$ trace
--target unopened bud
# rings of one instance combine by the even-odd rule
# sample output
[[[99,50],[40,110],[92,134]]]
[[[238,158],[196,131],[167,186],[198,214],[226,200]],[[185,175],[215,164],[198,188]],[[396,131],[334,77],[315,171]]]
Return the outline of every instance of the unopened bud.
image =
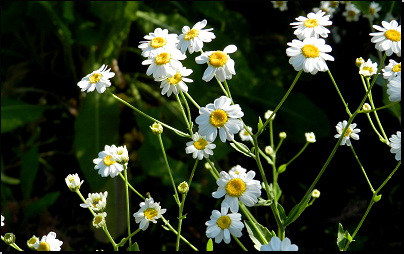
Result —
[[[81,186],[84,181],[83,179],[80,183],[80,179],[77,173],[75,174],[69,174],[65,179],[65,181],[69,189],[73,192],[80,189]]]
[[[362,108],[363,111],[367,111],[371,110],[371,106],[367,103],[365,103]]]
[[[271,155],[273,152],[273,150],[271,146],[266,146],[265,149],[265,153],[269,155]]]
[[[39,238],[34,235],[27,241],[27,246],[32,250],[36,250],[34,246],[37,241],[39,241]]]
[[[210,170],[213,168],[211,166],[207,161],[204,165],[206,169]],[[213,161],[212,164],[214,164]]]
[[[312,192],[312,194],[311,194],[313,198],[319,198],[320,194],[320,191],[316,189],[315,188]]]
[[[281,132],[280,131],[279,136],[281,139],[285,139],[287,136],[285,132]]]
[[[151,126],[150,127],[151,129],[154,134],[158,135],[162,133],[163,132],[163,128],[162,125],[156,122]]]
[[[177,188],[178,190],[181,194],[185,194],[189,191],[189,187],[187,182],[183,181],[183,182],[179,184]]]
[[[355,62],[355,64],[359,69],[361,65],[365,62],[363,58],[361,57],[359,58],[357,58]]]
[[[14,243],[15,243],[16,238],[14,234],[12,233],[6,233],[4,237],[4,242],[9,245],[13,244]]]

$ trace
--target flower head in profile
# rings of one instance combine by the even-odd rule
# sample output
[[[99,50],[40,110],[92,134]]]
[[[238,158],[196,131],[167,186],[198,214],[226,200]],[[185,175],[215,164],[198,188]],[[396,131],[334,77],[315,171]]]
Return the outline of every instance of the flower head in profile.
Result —
[[[210,103],[205,106],[207,107],[201,107],[199,110],[199,116],[195,120],[199,127],[198,131],[200,135],[205,136],[207,141],[212,142],[216,139],[217,133],[217,129],[219,129],[219,135],[222,142],[226,142],[226,139],[230,141],[234,140],[234,134],[237,134],[243,127],[242,122],[238,118],[245,116],[238,104],[231,105],[231,99],[225,96],[221,96],[220,98],[215,99],[214,103]]]
[[[312,143],[316,142],[315,134],[312,132],[308,132],[310,133],[305,133],[306,141],[310,143]]]
[[[155,122],[151,125],[153,126],[149,126],[152,131],[155,135],[158,135],[162,134],[163,130],[163,126],[159,123]]]
[[[106,222],[105,217],[106,219],[107,213],[105,212],[101,212],[103,213],[99,213],[95,214],[94,219],[93,217],[93,221],[92,223],[95,228],[101,228],[105,226]]]
[[[359,72],[359,74],[365,77],[370,77],[377,73],[377,63],[378,62],[372,63],[371,59],[368,59],[366,63],[361,64]]]
[[[157,223],[157,219],[161,218],[162,214],[166,213],[166,209],[161,209],[160,203],[155,203],[153,198],[146,198],[145,201],[140,203],[140,207],[139,211],[133,214],[135,218],[136,223],[140,223],[138,227],[144,231],[149,227],[149,222]]]
[[[232,235],[238,238],[242,236],[242,232],[241,232],[245,225],[241,221],[241,214],[235,213],[228,214],[228,207],[223,207],[222,205],[220,213],[218,210],[213,210],[209,220],[204,224],[207,226],[206,235],[209,238],[215,238],[215,243],[219,244],[223,239],[226,244],[229,244],[231,241],[231,235]]]
[[[253,140],[252,137],[245,128],[243,129],[239,132],[240,137],[242,141],[251,141]],[[252,128],[248,126],[246,126],[250,131],[251,133],[252,129]]]
[[[65,179],[65,181],[68,187],[71,191],[75,191],[79,189],[84,181],[83,179],[80,183],[80,179],[77,173],[75,174],[69,174]]]
[[[321,11],[325,12],[326,15],[329,15],[329,18],[331,18],[336,10],[336,6],[339,6],[338,5],[338,1],[326,1],[320,1],[320,7],[315,7],[313,8],[313,12],[316,13],[321,10]],[[335,6],[335,2],[336,2],[336,4]]]
[[[116,162],[126,166],[129,160],[128,149],[127,151],[126,145],[124,146],[120,146],[116,148],[114,153],[112,155],[112,160],[116,161]]]
[[[234,175],[243,174],[241,173],[246,173],[247,171],[247,170],[239,165],[237,165],[233,167],[229,170],[229,174],[232,175],[232,174]]]
[[[324,27],[332,25],[332,21],[329,21],[329,15],[325,15],[326,13],[320,10],[316,13],[311,12],[306,16],[308,17],[300,16],[296,19],[298,22],[291,23],[289,24],[295,27],[292,27],[297,29],[293,33],[301,40],[312,37],[319,38],[319,36],[324,37],[322,38],[327,38],[329,32],[331,31]]]
[[[89,208],[96,212],[99,212],[104,210],[106,206],[107,202],[106,197],[107,199],[108,193],[106,190],[104,193],[90,193],[89,192],[88,197],[83,204],[80,204],[81,207],[85,208]]]
[[[81,88],[82,93],[84,91],[91,92],[97,89],[98,92],[101,93],[105,92],[106,88],[111,86],[111,83],[109,79],[115,76],[115,72],[110,72],[110,69],[107,70],[107,65],[102,65],[98,70],[94,71],[86,76],[82,78],[83,79],[76,84]]]
[[[143,37],[148,41],[141,41],[138,47],[138,48],[142,49],[142,56],[147,57],[152,57],[156,54],[158,50],[166,49],[175,48],[177,43],[178,43],[178,35],[176,34],[168,34],[168,30],[166,29],[156,28],[153,33],[148,33],[150,34]]]
[[[228,54],[233,53],[238,49],[235,45],[229,45],[224,48],[223,52],[219,50],[215,51],[207,51],[203,53],[199,56],[195,58],[196,63],[201,64],[207,63],[208,67],[205,71],[202,78],[204,81],[209,82],[216,74],[216,78],[223,83],[225,80],[230,80],[236,73],[234,68],[235,64],[234,60],[230,58]]]
[[[356,140],[359,140],[359,135],[356,133],[358,133],[362,130],[358,129],[355,129],[357,125],[356,123],[352,123],[348,128],[344,135],[344,136],[341,141],[340,145],[345,145],[350,146],[351,144],[350,138],[352,138]],[[336,125],[336,129],[338,133],[333,137],[337,138],[340,138],[343,132],[347,125],[347,121],[345,119],[343,122],[340,122]]]
[[[397,131],[397,135],[393,134],[389,139],[390,141],[390,145],[391,149],[390,152],[394,154],[395,152],[395,158],[397,161],[401,161],[401,131]]]
[[[287,56],[291,57],[289,62],[297,72],[303,69],[304,72],[308,72],[313,75],[320,71],[324,72],[328,70],[328,67],[324,60],[334,61],[333,57],[327,53],[332,51],[331,46],[325,44],[325,39],[307,38],[301,41],[294,39],[286,44],[291,47],[286,49]]]
[[[379,16],[378,12],[382,9],[379,4],[373,1],[373,2],[370,3],[369,8],[369,13],[362,15],[365,17],[371,20],[375,19],[373,18],[378,18]]]
[[[273,112],[272,110],[267,110],[265,114],[264,113],[264,118],[267,119],[269,119],[271,116]],[[276,115],[276,114],[277,113],[273,114],[273,116],[271,120],[272,121],[273,121]]]
[[[115,161],[116,157],[118,154],[117,147],[114,145],[110,146],[106,145],[104,149],[105,150],[98,153],[98,158],[94,159],[93,162],[95,165],[94,169],[98,170],[98,174],[99,174],[103,177],[111,176],[113,178],[119,174],[120,172],[124,170],[123,165]]]
[[[401,27],[396,20],[393,20],[389,23],[385,21],[382,21],[382,27],[373,24],[373,28],[380,32],[371,33],[368,35],[373,36],[370,42],[376,43],[375,48],[380,51],[386,51],[386,55],[391,56],[395,52],[400,58],[401,54]]]
[[[142,65],[149,65],[149,66],[146,72],[147,76],[152,75],[154,79],[163,79],[168,77],[168,75],[174,76],[177,72],[176,70],[182,69],[182,63],[178,60],[184,60],[186,57],[186,55],[181,53],[177,48],[168,48],[166,49],[160,49],[158,50],[146,60],[142,61]]]
[[[353,4],[346,4],[345,11],[341,14],[346,17],[346,21],[350,22],[355,21],[356,23],[359,19],[361,11]]]
[[[260,249],[260,251],[298,251],[298,246],[295,244],[291,244],[291,242],[289,238],[287,237],[286,236],[282,242],[278,237],[274,236],[276,237],[272,237],[270,241],[267,245],[262,245]]]
[[[192,153],[194,159],[199,158],[197,159],[202,160],[204,157],[208,159],[209,155],[213,155],[213,151],[212,150],[217,146],[206,140],[205,136],[202,136],[197,133],[194,133],[192,137],[193,141],[190,141],[186,143],[187,146],[185,150],[187,154],[188,154]]]
[[[273,5],[273,8],[278,9],[282,12],[286,10],[288,10],[287,3],[289,1],[271,1]]]
[[[389,63],[386,67],[385,65],[385,69],[382,69],[383,73],[383,78],[388,80],[389,81],[393,78],[397,76],[400,72],[401,74],[401,62],[399,63],[392,59],[391,60],[390,58]]]
[[[167,94],[167,97],[170,97],[173,92],[176,95],[178,95],[180,91],[187,92],[188,92],[188,88],[186,84],[183,82],[193,82],[193,80],[185,77],[190,75],[193,71],[190,69],[186,69],[186,67],[182,67],[181,69],[176,70],[176,72],[174,75],[170,74],[167,74],[167,77],[161,78],[156,79],[155,81],[161,82],[160,88],[162,88],[161,94],[163,95]]]
[[[191,30],[189,26],[184,26],[182,29],[182,34],[178,36],[179,42],[177,46],[184,54],[188,48],[189,53],[198,52],[203,48],[204,42],[210,42],[216,38],[215,34],[212,32],[213,28],[203,29],[207,24],[207,20],[205,18],[204,20],[197,22],[192,28]]]
[[[400,72],[397,76],[390,80],[390,81],[387,85],[387,94],[389,95],[389,99],[392,103],[393,102],[401,101],[401,74]]]
[[[220,198],[224,196],[226,197],[222,202],[222,207],[225,206],[230,208],[231,212],[236,213],[239,209],[239,200],[245,205],[249,207],[253,206],[258,202],[258,198],[261,194],[261,186],[259,180],[252,180],[255,176],[255,172],[250,170],[246,173],[232,174],[228,174],[227,172],[223,171],[220,172],[220,178],[216,182],[219,186],[216,192],[213,192],[212,195],[215,198]]]
[[[43,236],[39,242],[39,240],[34,244],[34,248],[38,251],[59,251],[62,249],[60,248],[63,243],[63,242],[55,238],[57,237],[55,232],[49,232],[48,235]]]

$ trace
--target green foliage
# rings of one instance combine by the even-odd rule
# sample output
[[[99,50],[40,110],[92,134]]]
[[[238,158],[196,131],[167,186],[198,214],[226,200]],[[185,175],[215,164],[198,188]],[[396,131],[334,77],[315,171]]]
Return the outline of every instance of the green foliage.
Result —
[[[36,177],[38,169],[38,147],[39,146],[35,145],[23,156],[21,169],[20,173],[21,185],[21,190],[24,198],[29,198],[31,195]]]
[[[264,245],[268,243],[274,235],[265,227],[258,223],[256,223],[244,220],[245,225],[250,238],[253,242],[254,243],[254,247],[258,250],[260,250],[261,245]]]
[[[213,243],[212,238],[209,238],[209,239],[206,246],[206,251],[213,251]]]
[[[45,210],[50,206],[54,204],[58,198],[61,192],[57,191],[55,192],[51,192],[46,194],[42,197],[36,201],[28,205],[24,212],[24,222],[25,222],[29,219],[34,217],[41,213]]]
[[[344,250],[344,248],[347,242],[347,239],[350,242],[354,241],[348,231],[344,231],[343,227],[341,223],[340,222],[338,227],[337,244],[340,251]]]

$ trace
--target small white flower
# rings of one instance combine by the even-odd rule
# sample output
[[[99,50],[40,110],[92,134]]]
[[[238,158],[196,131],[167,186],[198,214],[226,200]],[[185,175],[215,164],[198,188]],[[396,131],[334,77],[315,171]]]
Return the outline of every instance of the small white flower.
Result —
[[[56,233],[54,232],[49,232],[48,235],[43,236],[39,242],[39,240],[34,244],[34,248],[38,251],[59,251],[61,250],[60,246],[64,243],[56,238]]]
[[[401,73],[401,63],[402,62],[398,63],[392,59],[391,60],[390,58],[389,63],[385,68],[386,69],[382,69],[383,73],[383,78],[388,80],[389,81],[393,78],[399,74],[397,73]]]
[[[74,190],[80,189],[81,186],[84,181],[83,179],[80,183],[80,179],[77,173],[75,174],[69,174],[65,179],[65,181],[68,187],[71,191],[76,191]]]
[[[334,6],[338,6],[338,1],[320,1],[320,7],[317,7],[313,8],[313,12],[316,13],[321,10],[321,11],[325,12],[326,15],[329,15],[329,18],[331,18],[336,9],[335,9],[336,7]],[[334,3],[337,2],[336,4]]]
[[[211,144],[211,142],[207,141],[205,136],[202,136],[197,133],[194,133],[192,137],[193,141],[190,141],[186,143],[187,146],[185,150],[187,154],[188,154],[192,153],[194,159],[199,158],[197,159],[201,160],[205,157],[206,158],[210,157],[208,156],[214,154],[212,150],[217,146],[215,144]]]
[[[375,48],[380,51],[386,51],[386,56],[392,56],[393,52],[397,54],[397,56],[401,57],[401,25],[398,25],[397,20],[393,20],[389,23],[385,21],[382,21],[382,27],[376,25],[372,25],[374,29],[381,32],[370,33],[369,36],[375,36],[371,40],[371,42],[376,43]]]
[[[370,58],[365,63],[361,64],[360,68],[359,73],[360,74],[365,77],[371,77],[373,75],[377,73],[377,67],[378,69],[377,62],[373,63],[372,62]]]
[[[116,148],[114,153],[112,155],[112,160],[123,165],[127,165],[127,164],[129,160],[128,149],[127,151],[126,145],[124,146],[120,146]]]
[[[320,191],[316,189],[315,188],[312,192],[311,196],[314,198],[319,198],[320,194]]]
[[[124,170],[123,165],[122,165],[116,161],[115,161],[113,156],[117,154],[117,147],[114,145],[110,146],[106,145],[104,149],[105,150],[98,153],[98,158],[94,159],[92,162],[96,164],[94,168],[95,169],[99,169],[98,172],[102,177],[106,177],[109,175],[113,178],[119,174],[120,172]]]
[[[6,224],[4,222],[5,218],[2,214],[1,217],[1,226],[4,226]]]
[[[289,238],[287,237],[286,236],[282,242],[278,237],[274,236],[276,237],[272,237],[270,241],[267,245],[262,245],[260,249],[260,251],[298,251],[298,246],[295,244],[291,244],[291,242]]]
[[[157,219],[161,218],[162,214],[166,213],[166,209],[161,209],[160,203],[155,203],[153,199],[154,198],[146,198],[145,201],[140,203],[140,207],[139,211],[133,214],[135,218],[136,223],[140,223],[138,227],[144,231],[149,227],[149,222],[157,223]]]
[[[331,52],[332,50],[331,46],[325,44],[325,39],[317,39],[313,37],[304,39],[303,42],[295,39],[286,44],[291,47],[286,49],[287,56],[291,57],[289,63],[293,66],[296,71],[304,70],[304,72],[309,72],[313,75],[320,71],[324,72],[328,70],[328,67],[324,60],[334,61],[334,58],[325,52]]]
[[[81,88],[82,93],[84,91],[91,92],[97,89],[98,92],[101,93],[105,92],[106,88],[111,86],[111,83],[109,79],[115,76],[115,72],[110,72],[110,69],[106,70],[108,66],[103,64],[98,70],[94,71],[86,76],[82,78],[83,79],[76,84]]]
[[[362,130],[358,129],[355,129],[357,125],[356,123],[352,123],[348,128],[344,135],[344,136],[341,141],[340,145],[345,145],[350,146],[351,144],[350,138],[352,138],[356,140],[359,140],[359,135],[356,133],[358,133]],[[347,121],[345,119],[343,122],[339,122],[336,127],[336,129],[338,133],[333,137],[337,138],[340,138],[343,131],[347,125]]]
[[[178,35],[176,34],[168,34],[168,30],[166,29],[162,30],[161,28],[156,28],[153,33],[148,33],[150,34],[143,37],[148,41],[140,41],[138,48],[142,49],[142,56],[146,57],[150,57],[154,56],[157,52],[158,50],[165,49],[174,48],[178,42]]]
[[[307,17],[301,16],[295,19],[299,22],[289,23],[297,29],[293,32],[298,38],[300,40],[307,38],[314,37],[318,39],[320,37],[327,38],[330,31],[323,26],[328,26],[332,25],[332,21],[329,20],[330,15],[325,15],[326,13],[320,10],[316,13],[310,12]]]
[[[271,155],[273,152],[273,148],[270,146],[266,146],[265,149],[265,153],[269,155]]]
[[[205,18],[204,20],[197,22],[190,30],[189,26],[184,26],[182,29],[183,34],[178,36],[179,42],[177,46],[184,54],[188,48],[189,53],[191,54],[194,52],[200,51],[203,47],[203,42],[210,42],[216,38],[213,32],[209,32],[214,28],[202,29],[207,25],[207,21]]]
[[[389,139],[391,143],[390,144],[391,148],[390,152],[396,154],[395,157],[396,160],[399,161],[401,160],[401,131],[397,131],[397,135],[393,134]]]
[[[223,52],[219,50],[215,51],[208,51],[203,53],[199,56],[195,58],[196,63],[201,64],[207,63],[208,67],[205,71],[202,78],[204,81],[209,82],[216,74],[216,78],[223,83],[226,79],[230,80],[236,73],[234,68],[235,64],[234,60],[230,58],[228,54],[233,53],[238,49],[235,45],[229,45],[224,48]]]
[[[99,213],[95,214],[94,218],[92,223],[95,228],[100,228],[104,227],[104,226],[106,223],[105,217],[107,216],[107,213],[105,212],[101,213]]]
[[[183,67],[181,62],[178,60],[184,60],[186,57],[186,55],[181,53],[181,51],[176,48],[168,48],[166,49],[160,49],[156,51],[154,55],[150,55],[149,59],[143,61],[141,65],[150,65],[147,70],[145,74],[149,75],[153,74],[153,79],[164,79],[169,75],[173,76],[176,74],[176,70],[180,69]]]
[[[287,3],[289,1],[271,1],[273,5],[273,8],[277,9],[278,7],[279,9],[279,10],[283,12],[283,11],[288,10]]]
[[[245,205],[249,207],[253,206],[258,202],[258,198],[261,194],[261,186],[259,180],[252,180],[255,176],[255,172],[250,170],[250,171],[246,173],[232,174],[228,174],[227,172],[223,171],[220,172],[220,178],[216,182],[219,186],[216,192],[213,192],[212,195],[215,198],[222,198],[225,194],[225,198],[222,202],[221,207],[226,206],[230,208],[231,212],[236,213],[239,209],[239,199]]]
[[[346,21],[350,22],[355,21],[356,23],[359,19],[361,11],[353,4],[347,4],[345,8],[345,11],[341,14],[346,17]]]
[[[379,4],[375,2],[371,2],[369,8],[369,12],[368,14],[364,14],[363,16],[371,20],[375,19],[373,18],[378,18],[379,16],[378,12],[382,9],[381,8]]]
[[[193,82],[193,80],[185,77],[190,75],[193,71],[191,69],[187,69],[184,67],[180,68],[182,69],[176,70],[176,71],[175,75],[169,74],[167,76],[167,77],[157,79],[154,81],[162,82],[160,86],[160,88],[162,88],[161,94],[163,95],[167,94],[169,98],[173,92],[176,95],[178,95],[180,90],[181,91],[185,92],[189,91],[187,85],[183,82]]]
[[[273,112],[274,111],[269,110],[268,109],[264,115],[264,118],[267,119],[269,119],[271,116]],[[276,115],[276,113],[275,113],[272,118],[271,120],[273,121]]]
[[[213,210],[209,220],[204,224],[207,226],[206,235],[209,238],[215,238],[215,243],[219,244],[223,239],[226,244],[229,244],[231,241],[231,235],[239,238],[242,236],[242,232],[241,232],[245,225],[241,221],[241,213],[234,213],[228,214],[228,207],[223,207],[222,205],[220,213],[218,210]]]
[[[251,141],[253,140],[251,136],[247,131],[245,128],[243,129],[239,132],[240,137],[242,141]],[[250,131],[251,133],[252,129],[252,128],[248,126],[247,127]]]
[[[247,171],[247,170],[239,165],[237,165],[233,167],[229,170],[229,174],[231,175],[233,174],[237,175],[242,173],[246,173]]]
[[[391,80],[390,81],[387,86],[387,94],[389,95],[389,99],[392,103],[393,102],[401,101],[401,73],[398,74],[398,75]]]
[[[372,109],[370,105],[371,104],[365,103],[364,104],[362,108],[363,111],[368,111]]]
[[[198,125],[199,129],[198,131],[200,135],[206,136],[207,141],[213,142],[216,138],[217,134],[217,129],[219,129],[219,135],[222,142],[226,142],[226,139],[230,141],[234,140],[234,134],[237,134],[243,127],[242,122],[238,118],[245,116],[238,104],[231,105],[231,99],[225,96],[221,96],[220,98],[215,99],[214,103],[210,103],[205,106],[207,107],[201,107],[199,110],[199,116],[195,120]]]
[[[315,134],[312,132],[308,132],[310,133],[305,133],[306,141],[310,143],[312,143],[316,142]]]
[[[96,212],[104,210],[105,206],[106,208],[107,201],[106,199],[108,195],[108,192],[106,191],[103,193],[90,193],[89,192],[88,197],[83,204],[80,204],[80,207],[87,208],[89,208]]]

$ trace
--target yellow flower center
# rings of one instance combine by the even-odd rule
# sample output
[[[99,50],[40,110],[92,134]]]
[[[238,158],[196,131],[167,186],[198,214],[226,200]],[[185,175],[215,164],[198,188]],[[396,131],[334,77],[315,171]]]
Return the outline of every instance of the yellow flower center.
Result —
[[[318,26],[318,22],[317,19],[309,19],[304,22],[305,27],[314,27]]]
[[[356,16],[356,12],[354,11],[348,11],[348,16],[351,17],[355,17]]]
[[[112,157],[109,155],[108,155],[103,159],[105,160],[103,160],[105,165],[108,166],[110,166],[114,164],[115,162],[116,161],[112,161],[110,158]]]
[[[320,52],[318,48],[313,45],[309,44],[307,45],[305,45],[302,49],[302,54],[307,58],[314,58],[318,57]]]
[[[171,85],[173,85],[178,84],[182,79],[182,75],[181,77],[180,73],[176,73],[172,78],[167,78],[167,79]]]
[[[231,219],[227,216],[221,216],[217,221],[217,223],[218,227],[222,229],[223,230],[230,227],[231,223]]]
[[[199,30],[197,29],[191,29],[189,32],[188,31],[184,37],[185,40],[190,40],[198,36],[199,34]]]
[[[213,66],[217,68],[220,67],[224,66],[227,62],[228,58],[227,54],[223,53],[224,52],[217,50],[219,51],[217,51],[213,53],[209,56],[209,63]]]
[[[389,30],[385,32],[385,37],[390,40],[396,42],[401,41],[401,33],[396,30]]]
[[[103,221],[103,217],[101,216],[97,216],[96,218],[95,216],[94,223],[94,224],[98,225],[99,224]]]
[[[94,73],[93,75],[89,77],[90,84],[91,83],[96,83],[101,79],[102,75],[99,73]]]
[[[206,145],[208,144],[206,140],[204,139],[199,139],[198,141],[194,142],[194,145],[196,149],[200,150],[204,150]]]
[[[332,1],[330,5],[330,7],[335,8],[338,6],[338,1]]]
[[[344,137],[345,137],[349,136],[352,132],[350,128],[348,128],[348,129],[344,135]]]
[[[166,39],[162,37],[156,37],[151,40],[151,46],[154,48],[159,48],[165,46],[167,43]]]
[[[38,247],[37,251],[50,251],[50,244],[46,242],[41,242]]]
[[[372,16],[375,12],[375,9],[374,8],[370,8],[370,13]]]
[[[367,70],[369,74],[372,74],[373,72],[373,68],[371,67],[363,67],[362,69],[365,73]]]
[[[99,198],[94,200],[93,200],[92,204],[96,209],[96,206],[99,202],[100,201],[103,199]]]
[[[392,70],[394,72],[401,72],[401,63],[400,63],[396,65],[395,65]]]
[[[242,135],[247,136],[251,135],[246,131],[244,131]]]
[[[235,197],[239,197],[240,196],[244,193],[246,189],[246,185],[242,180],[238,178],[234,178],[229,181],[228,182],[225,187],[225,189],[228,195]]]
[[[210,123],[215,127],[220,127],[224,126],[227,121],[228,121],[228,118],[227,113],[223,110],[220,109],[213,111],[210,116]]]
[[[151,208],[147,208],[144,212],[145,217],[150,220],[151,220],[158,215],[157,211],[155,209]]]
[[[276,5],[281,6],[283,5],[283,1],[276,1]]]
[[[155,61],[156,64],[159,65],[163,65],[169,63],[171,59],[171,53],[163,52],[156,56]]]

